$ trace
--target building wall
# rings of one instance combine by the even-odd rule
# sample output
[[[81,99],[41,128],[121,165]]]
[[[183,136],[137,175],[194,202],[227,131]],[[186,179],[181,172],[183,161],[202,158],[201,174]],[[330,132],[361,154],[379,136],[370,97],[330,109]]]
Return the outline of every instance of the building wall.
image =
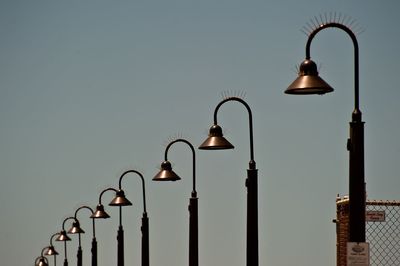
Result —
[[[346,266],[347,244],[349,237],[349,202],[348,198],[337,198],[336,203],[336,230],[337,240],[336,244],[337,248],[337,266]]]

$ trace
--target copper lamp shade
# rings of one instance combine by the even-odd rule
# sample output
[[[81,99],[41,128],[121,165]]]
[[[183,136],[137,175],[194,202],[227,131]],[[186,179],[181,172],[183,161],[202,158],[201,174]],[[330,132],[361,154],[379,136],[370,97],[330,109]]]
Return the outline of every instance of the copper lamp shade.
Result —
[[[68,231],[68,233],[73,234],[77,234],[84,233],[86,232],[82,229],[81,229],[79,221],[75,221],[72,226]]]
[[[176,181],[181,179],[172,169],[171,163],[168,161],[164,161],[161,165],[161,169],[159,173],[153,177],[152,181]]]
[[[56,239],[56,241],[70,241],[71,239],[67,234],[65,230],[62,230]]]
[[[92,218],[104,218],[102,219],[110,218],[110,216],[105,212],[104,207],[102,204],[98,204],[96,207],[96,211],[89,217]]]
[[[222,128],[218,125],[214,125],[210,128],[208,137],[199,147],[199,149],[208,150],[233,149],[235,147],[227,140],[223,137]]]
[[[321,95],[327,93],[332,92],[334,89],[321,78],[319,77],[316,64],[311,60],[306,59],[300,66],[298,77],[285,91],[286,94],[308,95],[313,94],[317,94]]]
[[[59,255],[59,253],[55,250],[54,246],[48,246],[46,251],[45,254],[47,256]]]
[[[115,197],[109,204],[111,206],[131,206],[132,204],[125,196],[125,194],[123,190],[121,188],[120,190],[116,192],[116,196]]]

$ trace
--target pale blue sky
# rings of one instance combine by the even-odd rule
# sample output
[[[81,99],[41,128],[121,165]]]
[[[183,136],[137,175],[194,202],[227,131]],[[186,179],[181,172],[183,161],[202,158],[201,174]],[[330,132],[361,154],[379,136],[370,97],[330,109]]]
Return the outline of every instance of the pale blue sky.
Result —
[[[63,220],[84,203],[95,207],[100,191],[109,186],[116,187],[119,176],[127,169],[140,170],[146,179],[148,212],[150,219],[150,263],[154,266],[188,265],[188,202],[192,184],[191,150],[182,143],[172,146],[169,157],[183,181],[172,183],[155,183],[150,179],[157,173],[167,142],[178,135],[197,146],[204,140],[211,125],[213,112],[225,90],[246,92],[245,99],[253,110],[255,155],[259,174],[259,229],[260,265],[335,266],[335,260],[335,200],[336,194],[345,195],[348,190],[348,158],[346,143],[353,104],[353,48],[350,38],[343,32],[333,29],[324,30],[314,39],[311,51],[312,58],[320,65],[321,75],[336,91],[326,96],[287,96],[283,92],[296,76],[296,67],[304,58],[306,36],[299,30],[314,16],[334,11],[354,18],[365,31],[358,36],[360,51],[360,100],[365,122],[365,169],[369,199],[400,200],[398,166],[400,154],[399,91],[398,73],[400,59],[399,2],[394,0],[374,1],[234,1],[230,0],[176,1],[106,1],[102,0],[56,1],[33,1],[1,0],[0,5],[0,176],[0,257],[3,265],[32,265],[54,232],[59,231]],[[249,159],[247,112],[238,103],[232,102],[221,107],[218,117],[227,137],[235,146],[235,150],[212,152],[197,150],[197,187],[199,199],[199,234],[200,266],[222,265],[239,266],[245,265],[245,233],[246,193],[244,182]],[[141,184],[136,176],[124,178],[124,190],[135,206],[125,208],[123,220],[125,230],[126,265],[140,265],[140,219],[142,212]],[[96,222],[100,266],[113,265],[116,261],[117,208],[106,207],[111,219]],[[87,234],[82,235],[85,265],[90,264],[91,222],[84,210],[78,215]],[[69,265],[76,265],[77,238],[68,244]],[[64,258],[63,244],[54,243],[60,254],[57,263],[61,265]],[[111,200],[111,195],[104,194],[104,204]]]

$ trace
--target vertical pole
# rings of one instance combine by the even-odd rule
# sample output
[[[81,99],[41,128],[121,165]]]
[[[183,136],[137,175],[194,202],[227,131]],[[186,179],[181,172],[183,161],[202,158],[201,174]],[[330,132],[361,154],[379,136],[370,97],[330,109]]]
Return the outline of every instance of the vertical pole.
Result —
[[[77,253],[77,266],[82,266],[82,249],[79,245]]]
[[[349,233],[349,242],[365,242],[365,215],[366,201],[364,169],[364,122],[361,122],[361,116],[358,120],[353,119],[350,123],[350,138],[348,143],[349,157]]]
[[[192,196],[190,199],[188,210],[189,210],[189,266],[198,266],[199,264],[198,251],[198,199],[196,193],[197,192],[192,192]]]
[[[93,237],[92,242],[91,252],[92,254],[92,266],[97,266],[97,242],[95,237]]]
[[[147,213],[143,213],[141,230],[142,232],[142,266],[149,266],[149,224],[148,220]]]
[[[247,186],[247,235],[246,258],[246,266],[258,266],[259,261],[258,254],[258,180],[257,182],[258,175],[258,171],[256,168],[254,161],[250,161],[249,165],[249,169],[247,171],[246,188]]]
[[[124,266],[124,234],[122,225],[119,225],[119,227],[117,237],[117,265],[120,266]]]
[[[64,266],[68,266],[67,253],[67,245],[65,240],[64,242],[64,251],[65,253]]]

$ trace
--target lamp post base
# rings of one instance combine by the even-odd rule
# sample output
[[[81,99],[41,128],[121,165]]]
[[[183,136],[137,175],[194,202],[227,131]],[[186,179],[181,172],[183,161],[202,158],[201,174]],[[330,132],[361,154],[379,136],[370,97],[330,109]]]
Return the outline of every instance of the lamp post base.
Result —
[[[97,266],[97,243],[96,238],[93,238],[92,241],[92,246],[91,250],[92,254],[92,264],[90,265],[94,266]]]
[[[198,266],[199,264],[198,251],[198,199],[196,195],[196,193],[192,193],[192,197],[190,198],[189,207],[189,261],[189,266]]]
[[[143,213],[142,221],[142,225],[141,229],[142,233],[142,266],[149,266],[149,223],[147,215],[147,213]]]
[[[122,225],[120,225],[118,230],[117,239],[117,246],[118,244],[117,251],[117,265],[120,266],[124,266],[124,233]]]

